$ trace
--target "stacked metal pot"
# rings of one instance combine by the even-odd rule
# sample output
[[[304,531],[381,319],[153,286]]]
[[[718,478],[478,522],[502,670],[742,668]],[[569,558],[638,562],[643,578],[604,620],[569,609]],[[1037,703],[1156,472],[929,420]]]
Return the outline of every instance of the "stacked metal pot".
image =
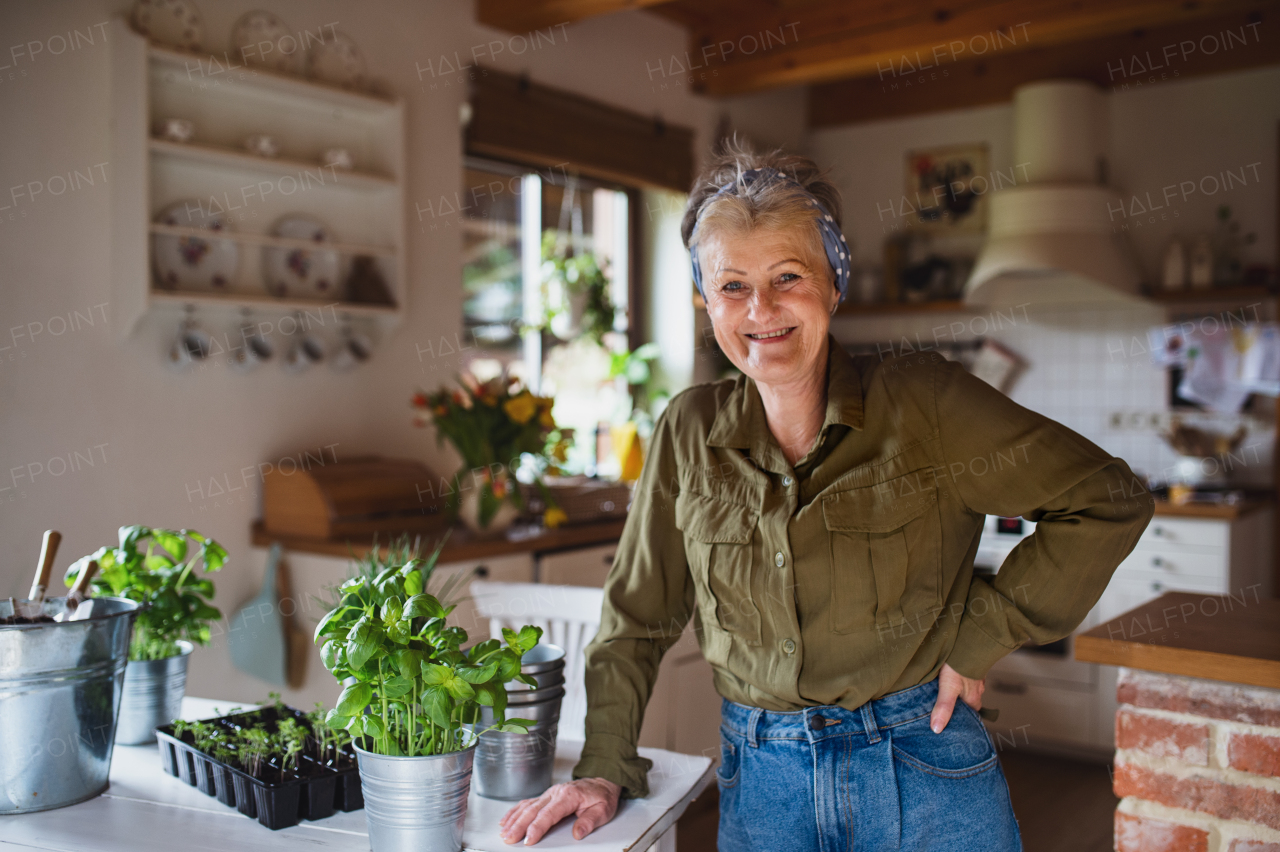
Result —
[[[526,734],[491,731],[480,736],[474,759],[476,792],[483,797],[502,800],[515,800],[537,797],[551,785],[561,704],[565,691],[565,651],[558,646],[542,643],[522,657],[522,673],[531,676],[537,683],[536,688],[517,681],[508,684],[506,717],[533,721]],[[495,724],[491,708],[481,707],[480,730]]]

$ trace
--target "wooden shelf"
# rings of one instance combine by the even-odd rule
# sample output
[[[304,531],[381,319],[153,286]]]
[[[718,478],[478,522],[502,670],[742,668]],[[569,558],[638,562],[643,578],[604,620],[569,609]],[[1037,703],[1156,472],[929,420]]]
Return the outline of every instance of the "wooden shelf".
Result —
[[[323,187],[332,186],[355,189],[386,189],[396,187],[397,182],[389,176],[352,170],[343,170],[319,163],[285,158],[267,158],[232,149],[193,143],[181,143],[152,138],[148,143],[149,150],[155,155],[197,163],[237,167],[274,174],[279,177],[295,177],[301,173],[316,173]],[[314,188],[315,184],[307,178],[307,189]]]
[[[464,529],[452,528],[439,560],[439,565],[526,553],[539,554],[616,542],[621,536],[625,520],[566,526],[544,531],[539,535],[519,540],[474,538]],[[361,558],[372,549],[372,537],[332,540],[327,540],[275,535],[267,532],[261,521],[255,521],[251,529],[251,541],[254,546],[265,548],[278,541],[286,550],[324,556]],[[385,552],[389,540],[394,533],[379,535],[380,551]],[[424,541],[431,537],[424,535]]]
[[[169,66],[186,77],[192,85],[232,85],[259,88],[313,99],[319,99],[337,105],[369,111],[384,112],[397,105],[398,99],[365,92],[357,92],[319,81],[255,66],[246,66],[228,51],[221,56],[215,53],[196,53],[167,47],[147,42],[147,56],[155,63]]]
[[[394,247],[331,241],[319,242],[311,240],[288,238],[250,232],[228,231],[215,231],[208,229],[152,223],[149,228],[150,233],[213,240],[225,239],[242,244],[285,249],[300,249],[312,251],[330,250],[349,255],[371,255],[392,256],[398,253]]]
[[[1236,286],[1230,287],[1158,291],[1147,293],[1146,297],[1156,302],[1178,304],[1184,303],[1227,302],[1252,299],[1267,299],[1276,298],[1276,292],[1266,286]]]
[[[227,293],[167,291],[152,289],[148,297],[153,304],[183,307],[209,307],[223,309],[245,309],[268,310],[290,313],[298,311],[310,311],[332,307],[335,312],[357,316],[385,317],[395,315],[398,311],[397,306],[334,301],[279,299],[271,296],[238,292]]]
[[[1255,597],[1257,588],[1243,590],[1244,599],[1227,596],[1171,592],[1075,637],[1075,657],[1081,661],[1121,666],[1163,673],[1280,689],[1280,600]]]

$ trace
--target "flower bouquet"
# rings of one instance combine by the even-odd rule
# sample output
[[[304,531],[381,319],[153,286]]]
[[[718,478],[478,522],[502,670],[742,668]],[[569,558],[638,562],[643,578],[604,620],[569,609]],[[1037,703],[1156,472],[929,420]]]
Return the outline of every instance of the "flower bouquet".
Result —
[[[497,533],[508,527],[525,505],[514,472],[525,453],[545,460],[549,436],[557,429],[551,413],[553,398],[536,396],[515,379],[497,377],[482,383],[464,372],[459,378],[460,388],[443,387],[434,393],[418,392],[413,398],[417,426],[435,425],[439,442],[448,440],[462,456],[465,465],[455,474],[451,501],[464,523],[476,533]],[[534,479],[549,505],[543,522],[553,527],[564,521],[563,513],[553,504],[539,478]]]

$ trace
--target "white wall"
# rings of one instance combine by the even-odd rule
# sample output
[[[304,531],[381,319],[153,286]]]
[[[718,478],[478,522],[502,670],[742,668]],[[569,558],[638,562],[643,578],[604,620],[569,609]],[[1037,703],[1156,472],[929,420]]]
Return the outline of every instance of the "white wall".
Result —
[[[265,554],[248,546],[249,525],[258,514],[258,483],[243,480],[245,467],[328,446],[340,457],[372,452],[422,458],[446,473],[456,462],[440,457],[431,434],[411,427],[408,399],[414,390],[448,381],[460,366],[456,357],[423,358],[418,352],[460,332],[460,240],[456,229],[417,222],[414,205],[455,192],[461,184],[461,137],[458,118],[466,88],[458,78],[420,71],[444,55],[475,55],[504,70],[530,72],[534,79],[696,129],[701,149],[722,110],[747,113],[765,126],[798,128],[798,99],[774,95],[716,105],[692,95],[685,84],[660,87],[645,68],[686,49],[682,30],[649,14],[625,13],[559,29],[556,44],[513,57],[508,35],[475,25],[470,4],[452,1],[273,0],[265,6],[298,31],[334,22],[361,46],[372,73],[408,101],[408,317],[382,346],[369,367],[342,375],[323,368],[295,377],[272,367],[241,376],[218,364],[184,375],[163,368],[160,356],[172,330],[150,322],[125,343],[112,330],[108,272],[111,181],[107,51],[101,41],[56,55],[45,49],[32,58],[20,46],[87,29],[129,11],[129,0],[34,3],[3,0],[0,9],[0,93],[0,207],[0,314],[0,538],[10,555],[0,568],[0,594],[24,594],[44,528],[58,528],[66,537],[57,567],[114,539],[116,527],[127,523],[196,528],[224,542],[233,557],[218,579],[217,603],[229,614],[258,589]],[[193,657],[190,693],[244,700],[264,697],[268,686],[234,671],[221,641]],[[13,203],[9,188],[103,163],[106,180],[54,197],[47,193]],[[209,49],[223,50],[235,19],[260,3],[200,1]],[[341,568],[298,559],[293,578],[303,595],[334,579]],[[336,693],[330,684],[314,677],[305,690],[285,697],[304,705]],[[74,332],[25,334],[79,310]],[[225,478],[241,490],[209,498],[210,480]],[[73,471],[52,460],[70,454]]]
[[[1160,210],[1137,217],[1132,201],[1114,218],[1117,229],[1125,225],[1148,281],[1157,276],[1160,256],[1170,238],[1213,230],[1217,205],[1228,203],[1246,231],[1256,232],[1258,241],[1244,252],[1247,262],[1276,263],[1276,144],[1280,107],[1280,68],[1268,69],[1154,84],[1109,95],[1111,184],[1145,206],[1147,193],[1159,204],[1164,187],[1240,169],[1259,162],[1246,172],[1247,184],[1210,196],[1196,191]],[[1152,367],[1144,346],[1147,326],[1163,321],[1160,313],[1110,311],[1079,314],[1063,325],[1032,305],[1013,322],[986,312],[869,319],[838,318],[835,327],[842,339],[870,342],[914,340],[948,339],[952,334],[961,339],[983,334],[1006,343],[1030,365],[1011,391],[1014,400],[1064,422],[1145,473],[1159,476],[1175,458],[1151,425],[1113,427],[1111,414],[1156,414],[1166,410],[1165,373]],[[907,149],[983,141],[990,146],[990,167],[1008,174],[1012,163],[1012,105],[1006,104],[815,131],[808,139],[809,152],[831,170],[843,194],[846,233],[860,263],[879,263],[883,239],[897,224],[889,208],[903,194],[903,154]],[[1250,465],[1233,471],[1241,480],[1255,482],[1270,478],[1270,431],[1249,435]]]

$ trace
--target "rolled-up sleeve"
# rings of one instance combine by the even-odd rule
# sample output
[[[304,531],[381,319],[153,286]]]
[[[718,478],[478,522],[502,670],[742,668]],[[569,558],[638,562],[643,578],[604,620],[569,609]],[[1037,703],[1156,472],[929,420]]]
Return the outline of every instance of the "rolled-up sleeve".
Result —
[[[678,490],[674,417],[676,399],[656,424],[644,468],[633,495],[632,504],[606,585],[599,633],[586,649],[586,683],[588,709],[585,726],[586,741],[573,777],[601,777],[619,784],[627,797],[642,797],[648,794],[647,774],[652,762],[639,756],[636,749],[643,717],[665,651],[679,639],[694,605],[694,590],[690,580],[683,539],[675,521],[675,503]]]
[[[974,577],[947,664],[966,677],[981,679],[998,659],[1027,642],[1043,644],[1066,637],[1083,621],[1106,587],[1116,567],[1129,554],[1154,513],[1154,501],[1127,465],[1061,424],[1022,407],[955,364],[943,364],[935,375],[936,416],[944,455],[960,473],[946,477],[968,510],[1007,517],[1019,516],[1038,523],[1035,531],[1012,550],[992,580]]]

